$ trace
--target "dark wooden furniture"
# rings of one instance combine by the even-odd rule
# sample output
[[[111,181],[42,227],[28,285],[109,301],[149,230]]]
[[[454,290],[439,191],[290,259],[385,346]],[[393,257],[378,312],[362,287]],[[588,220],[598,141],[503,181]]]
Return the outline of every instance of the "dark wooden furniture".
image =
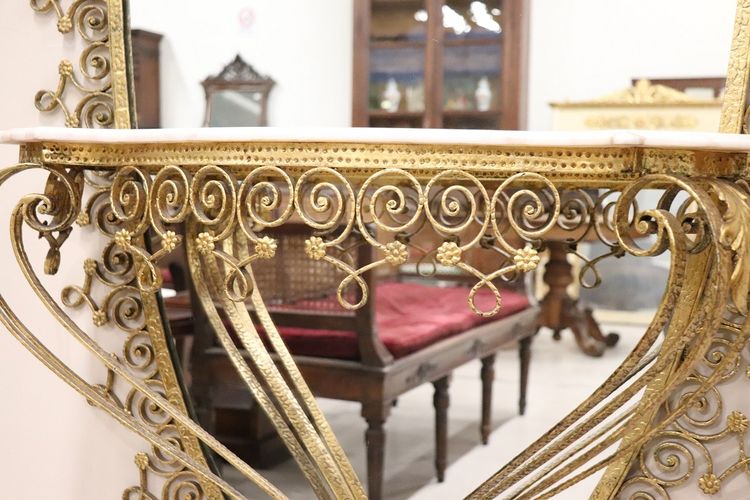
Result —
[[[492,0],[481,2],[466,0],[354,0],[353,79],[353,109],[352,122],[354,126],[501,129],[523,129],[525,125],[525,93],[528,15],[528,0]],[[487,79],[491,96],[489,105],[483,107],[475,93],[482,78]],[[383,99],[389,79],[396,83],[401,97],[397,109],[390,109],[395,100]]]
[[[569,243],[561,240],[547,240],[545,244],[549,251],[549,259],[544,269],[543,280],[550,288],[541,302],[540,326],[544,326],[553,330],[553,339],[560,340],[562,330],[570,329],[580,349],[589,356],[598,357],[602,356],[606,348],[615,346],[619,340],[619,335],[615,333],[603,334],[599,325],[593,316],[593,312],[591,308],[583,306],[578,299],[571,297],[566,288],[578,278],[574,274],[573,268],[567,259],[569,251]]]
[[[134,76],[134,87],[136,103],[136,111],[138,128],[157,128],[161,127],[160,110],[160,43],[163,35],[143,30],[131,30],[131,37],[132,53]]]
[[[238,53],[235,59],[223,68],[219,74],[205,79],[202,83],[206,98],[206,106],[204,126],[264,126],[268,124],[267,111],[269,94],[275,83],[270,77],[262,75],[251,65],[244,61]]]
[[[309,229],[291,225],[271,234],[278,240],[278,258],[255,268],[255,278],[282,336],[312,391],[318,396],[360,402],[367,429],[365,434],[369,494],[372,499],[381,499],[384,466],[385,424],[392,406],[400,395],[424,383],[433,383],[434,390],[437,478],[442,481],[446,469],[448,389],[452,370],[474,359],[481,359],[482,403],[480,437],[485,444],[491,430],[491,407],[494,358],[498,349],[518,341],[521,365],[519,411],[524,414],[531,339],[537,328],[538,308],[530,306],[525,294],[507,289],[503,293],[504,306],[495,318],[483,318],[470,311],[466,304],[469,287],[442,288],[365,274],[371,294],[366,306],[354,312],[343,309],[334,296],[343,276],[325,261],[313,261],[305,255],[304,248]],[[192,362],[192,394],[199,416],[208,428],[222,432],[212,427],[218,418],[227,419],[226,411],[232,411],[242,385],[222,347],[217,345],[200,308],[196,307],[193,327],[196,333]],[[352,249],[357,268],[373,260],[372,247],[349,241],[341,247]],[[346,291],[345,296],[356,303],[358,291]],[[489,295],[477,299],[493,301]]]

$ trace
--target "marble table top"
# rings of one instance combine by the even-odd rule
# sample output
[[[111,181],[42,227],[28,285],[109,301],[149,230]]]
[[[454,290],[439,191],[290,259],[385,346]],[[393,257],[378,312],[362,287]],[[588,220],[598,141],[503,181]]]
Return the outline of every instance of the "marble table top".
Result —
[[[310,142],[409,144],[550,147],[630,147],[705,150],[732,152],[750,152],[750,135],[694,132],[637,130],[612,130],[571,132],[425,129],[369,128],[294,128],[272,127],[205,128],[148,129],[134,130],[92,129],[77,129],[57,127],[38,127],[0,131],[0,142],[17,144],[48,142],[102,144],[133,144],[235,142]]]
[[[258,167],[277,166],[295,178],[314,168],[333,169],[350,179],[365,179],[385,169],[397,170],[426,180],[450,170],[454,176],[500,181],[518,173],[538,174],[559,185],[582,187],[615,187],[649,174],[678,175],[688,177],[721,177],[727,179],[750,179],[749,157],[750,135],[688,132],[625,130],[560,132],[369,128],[293,128],[250,127],[242,128],[145,129],[135,130],[48,128],[16,129],[0,132],[0,142],[21,144],[20,161],[73,168],[112,169],[134,165],[154,173],[168,165],[178,165],[192,171],[211,165],[219,165],[242,177]]]

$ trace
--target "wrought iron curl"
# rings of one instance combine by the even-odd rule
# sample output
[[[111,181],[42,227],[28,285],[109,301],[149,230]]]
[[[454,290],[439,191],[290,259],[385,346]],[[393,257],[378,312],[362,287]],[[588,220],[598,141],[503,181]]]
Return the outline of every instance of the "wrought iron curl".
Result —
[[[158,366],[156,362],[156,354],[153,346],[147,333],[140,331],[129,336],[123,347],[123,357],[127,365],[133,370],[141,374],[145,378],[154,378],[158,373]]]
[[[425,214],[433,230],[440,234],[457,238],[469,228],[476,223],[478,212],[486,214],[489,210],[490,199],[486,189],[478,179],[470,174],[459,170],[448,170],[433,176],[424,188],[423,197],[426,201]],[[459,248],[463,251],[476,246],[487,231],[489,224],[489,218],[485,216],[480,224],[474,235],[469,235],[468,240],[460,241]],[[453,183],[442,188],[434,198],[431,194],[434,188],[447,181]],[[437,212],[437,217],[433,212],[433,205]],[[476,198],[480,199],[478,203]]]
[[[651,438],[642,448],[639,454],[639,464],[644,475],[662,487],[673,487],[684,483],[691,478],[696,466],[695,454],[699,453],[702,459],[700,464],[712,470],[712,462],[711,455],[702,443],[691,437],[678,432],[670,431],[663,431]]]
[[[625,481],[620,489],[621,496],[630,500],[669,500],[670,498],[666,490],[655,481],[645,477],[637,477]]]
[[[251,242],[257,243],[261,237],[256,233],[267,228],[280,226],[289,219],[295,207],[294,200],[294,184],[290,176],[278,167],[272,166],[264,166],[254,170],[245,177],[238,190],[238,205],[237,210],[240,226],[245,234]]]

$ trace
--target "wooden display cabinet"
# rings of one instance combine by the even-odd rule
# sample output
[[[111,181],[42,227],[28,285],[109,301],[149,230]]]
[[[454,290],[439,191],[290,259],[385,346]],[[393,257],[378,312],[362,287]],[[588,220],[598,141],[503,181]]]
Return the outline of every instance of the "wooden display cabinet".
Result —
[[[133,61],[135,102],[138,128],[160,128],[161,124],[160,109],[160,43],[163,35],[147,31],[133,29],[131,33],[132,57]]]
[[[354,0],[353,126],[496,129],[522,129],[525,125],[525,94],[528,12],[528,0]]]

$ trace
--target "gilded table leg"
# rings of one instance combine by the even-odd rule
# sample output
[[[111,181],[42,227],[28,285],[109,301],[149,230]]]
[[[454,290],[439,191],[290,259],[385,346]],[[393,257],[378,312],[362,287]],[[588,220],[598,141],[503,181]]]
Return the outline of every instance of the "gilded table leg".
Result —
[[[624,189],[614,208],[614,223],[620,247],[639,258],[670,252],[670,272],[665,292],[654,318],[631,353],[591,396],[471,494],[471,498],[551,498],[600,470],[606,470],[591,498],[598,500],[621,498],[654,498],[674,500],[720,494],[730,499],[747,490],[750,457],[746,451],[750,420],[750,404],[743,395],[750,372],[747,348],[750,344],[749,299],[750,281],[748,232],[750,228],[750,191],[745,184],[709,179],[691,181],[676,177],[655,175],[642,178]],[[667,186],[655,209],[638,210],[633,203],[639,191]],[[655,242],[639,245],[634,234],[656,234]]]

